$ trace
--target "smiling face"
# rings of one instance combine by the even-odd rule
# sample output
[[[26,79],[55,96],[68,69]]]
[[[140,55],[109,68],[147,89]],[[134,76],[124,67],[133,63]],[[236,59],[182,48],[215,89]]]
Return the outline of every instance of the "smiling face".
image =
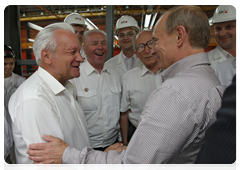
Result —
[[[165,14],[157,23],[153,32],[153,49],[156,54],[156,55],[158,62],[159,68],[164,69],[168,68],[170,66],[174,63],[176,62],[177,53],[176,50],[176,37],[174,34],[168,35],[165,28],[164,29],[164,24],[167,18],[168,14]]]
[[[13,57],[9,58],[4,58],[4,78],[10,77],[14,69],[15,65],[15,58]]]
[[[64,81],[74,78],[79,77],[80,75],[79,69],[80,63],[84,61],[82,57],[79,52],[81,48],[79,42],[77,38],[72,32],[65,30],[60,30],[56,31],[55,35],[57,42],[57,46],[54,52],[49,51],[49,56],[51,59],[51,73],[57,80],[63,84],[66,82]]]
[[[227,51],[227,50],[232,48],[236,48],[236,21],[227,21],[229,22],[216,23],[214,24],[215,38],[218,43],[221,47]]]
[[[146,45],[144,51],[140,52],[136,52],[136,54],[138,57],[147,68],[149,67],[147,66],[152,66],[156,64],[157,64],[157,60],[155,56],[152,52],[154,52],[148,47]],[[152,32],[150,31],[145,31],[143,32],[142,32],[136,37],[135,42],[135,46],[139,45],[140,44],[145,44],[152,39]]]
[[[107,55],[108,50],[106,36],[103,34],[99,32],[90,32],[88,36],[84,42],[83,48],[86,55],[89,63],[96,69],[102,69]]]
[[[123,28],[118,32],[119,44],[120,45],[122,50],[124,51],[125,50],[129,50],[129,49],[133,50],[132,40],[136,33],[136,32],[133,28],[127,27],[128,28]]]

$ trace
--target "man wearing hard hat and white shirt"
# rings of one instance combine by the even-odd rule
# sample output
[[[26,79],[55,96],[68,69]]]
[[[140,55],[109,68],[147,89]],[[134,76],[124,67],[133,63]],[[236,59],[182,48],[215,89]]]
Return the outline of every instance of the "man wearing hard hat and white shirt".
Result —
[[[82,46],[83,40],[83,35],[87,27],[86,23],[85,25],[85,20],[80,14],[76,13],[72,13],[68,15],[64,20],[65,23],[69,24],[74,28],[75,32],[76,35],[79,40],[80,44]],[[83,48],[81,47],[81,50],[80,53],[84,59],[85,62],[87,59],[87,57],[85,53],[84,52]]]
[[[115,33],[118,37],[119,39],[119,43],[121,47],[121,52],[117,55],[110,59],[106,62],[106,65],[116,68],[119,75],[121,79],[121,83],[122,83],[123,77],[127,71],[137,66],[142,65],[142,63],[137,57],[134,52],[132,42],[133,37],[134,37],[139,30],[138,24],[136,20],[132,17],[127,15],[123,15],[122,17],[118,19],[116,24]]]
[[[214,13],[212,20],[212,22],[214,26],[214,35],[216,40],[219,45],[214,49],[209,52],[208,51],[208,56],[211,63],[211,65],[218,77],[220,81],[221,85],[227,86],[231,84],[233,76],[236,74],[236,11],[235,7],[234,7],[230,5],[222,5],[218,6]]]

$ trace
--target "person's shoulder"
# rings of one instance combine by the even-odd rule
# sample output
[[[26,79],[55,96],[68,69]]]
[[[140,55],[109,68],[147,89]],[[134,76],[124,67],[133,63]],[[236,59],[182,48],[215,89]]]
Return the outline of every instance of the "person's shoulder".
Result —
[[[125,75],[130,75],[137,74],[141,73],[142,67],[142,65],[138,65],[140,66],[135,67],[128,71],[127,71]]]
[[[119,54],[115,56],[106,61],[105,65],[106,64],[111,66],[112,64],[117,62],[119,58],[120,56],[121,58],[120,54]]]

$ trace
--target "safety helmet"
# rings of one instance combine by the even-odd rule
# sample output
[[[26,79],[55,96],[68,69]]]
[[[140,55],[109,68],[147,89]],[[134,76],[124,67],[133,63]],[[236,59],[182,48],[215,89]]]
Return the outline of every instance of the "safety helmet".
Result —
[[[236,8],[234,6],[228,5],[221,5],[217,7],[214,13],[212,18],[212,22],[213,24],[216,23],[230,21],[236,20]]]
[[[128,27],[132,27],[138,32],[140,30],[137,22],[133,17],[127,15],[123,15],[122,17],[118,19],[116,23],[116,24],[115,32],[116,36],[119,30],[120,29]]]
[[[11,47],[4,44],[4,58],[10,58],[14,57],[15,59],[15,54]]]
[[[64,20],[64,22],[71,25],[72,24],[82,25],[85,29],[87,26],[85,23],[85,20],[80,14],[76,13],[72,13],[68,15]]]

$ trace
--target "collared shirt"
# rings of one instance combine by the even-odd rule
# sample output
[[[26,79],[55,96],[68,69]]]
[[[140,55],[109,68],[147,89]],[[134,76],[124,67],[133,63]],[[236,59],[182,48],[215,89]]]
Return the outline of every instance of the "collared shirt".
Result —
[[[135,62],[137,58],[136,54],[132,54],[134,55],[129,58],[124,55],[122,51],[120,52],[122,53],[120,53],[122,57],[128,72],[130,70],[132,69]]]
[[[211,64],[211,66],[214,70],[216,69],[216,65],[230,58],[233,58],[233,56],[229,53],[223,49],[218,45],[215,49],[212,50],[207,53],[208,55],[209,60]]]
[[[127,71],[128,71],[123,59],[122,55],[122,53],[123,55],[122,50],[119,54],[108,60],[105,64],[106,65],[109,67],[112,67],[114,70],[115,68],[120,78],[121,83],[122,85],[123,77]],[[138,67],[136,66],[142,65],[142,62],[138,59],[140,58],[136,58],[136,59],[132,67],[133,68]]]
[[[12,121],[13,136],[15,144],[15,151],[17,163],[32,163],[32,161],[28,159],[26,152],[28,149],[28,145],[35,143],[40,143],[45,142],[42,138],[42,134],[56,136],[67,142],[69,145],[82,150],[85,147],[91,147],[90,141],[88,136],[87,127],[84,114],[79,104],[77,103],[73,85],[67,80],[64,86],[45,70],[39,67],[37,71],[22,84],[12,96],[9,103],[9,110]]]
[[[10,98],[12,95],[17,89],[26,79],[23,77],[16,74],[12,72],[12,75],[9,77],[8,78],[4,78],[4,105],[6,109],[6,118],[10,126],[11,129],[11,120],[8,109],[8,105]]]
[[[175,63],[161,73],[163,82],[161,86],[152,93],[147,101],[142,114],[139,125],[131,139],[131,140],[126,150],[121,153],[116,151],[109,151],[108,153],[95,151],[90,148],[85,148],[81,151],[75,149],[71,147],[66,148],[63,155],[63,163],[141,163],[145,164],[156,163],[173,163],[177,164],[182,163],[194,163],[197,155],[204,141],[205,132],[207,128],[216,118],[216,113],[221,105],[221,97],[223,90],[219,86],[220,84],[218,79],[210,65],[206,53],[199,53],[185,58]]]
[[[88,61],[87,61],[80,65],[80,77],[70,80],[76,88],[78,101],[82,108],[85,114],[88,128],[89,135],[91,142],[93,148],[101,147],[105,147],[113,144],[118,137],[120,128],[119,121],[120,113],[120,109],[121,87],[120,80],[115,70],[105,65],[100,73],[90,65]]]
[[[8,122],[6,118],[7,111],[6,110],[5,105],[4,108],[4,159],[6,159],[9,155],[11,151],[13,144],[13,142],[12,131]]]
[[[215,72],[218,77],[221,84],[222,85],[226,87],[230,85],[232,82],[232,80],[234,76],[236,73],[236,57],[231,57],[233,58],[229,58],[221,63],[220,62],[217,66],[216,64]]]
[[[162,72],[159,70],[156,75],[148,69],[147,69],[145,65],[143,65],[134,68],[126,73],[124,76],[123,81],[123,89],[121,101],[121,112],[125,112],[129,109],[131,110],[130,111],[128,115],[129,121],[136,127],[137,127],[139,122],[140,116],[142,112],[146,102],[151,93],[160,86],[162,82],[160,73]]]

